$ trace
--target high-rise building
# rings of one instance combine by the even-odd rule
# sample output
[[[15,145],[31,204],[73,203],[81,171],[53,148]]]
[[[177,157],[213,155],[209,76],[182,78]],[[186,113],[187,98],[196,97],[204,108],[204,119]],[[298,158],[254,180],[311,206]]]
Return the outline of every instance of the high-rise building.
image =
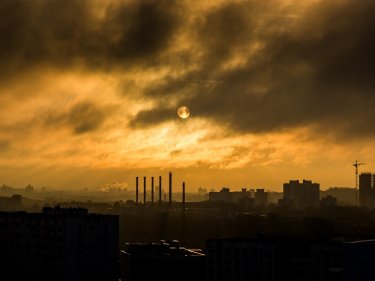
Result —
[[[285,183],[283,186],[283,202],[290,202],[290,205],[295,208],[300,208],[317,207],[319,206],[320,190],[320,185],[309,180],[303,180],[302,183],[297,180],[290,180],[289,183]]]
[[[374,203],[375,195],[375,190],[373,187],[373,177],[375,176],[370,173],[361,173],[359,176],[359,205],[363,207],[371,207],[375,205]]]
[[[266,206],[268,203],[268,193],[263,189],[256,189],[254,200],[254,204],[257,206]]]
[[[0,212],[0,276],[2,281],[15,280],[13,281],[36,280],[41,281],[45,280],[66,281],[101,280],[118,280],[117,268],[119,247],[118,236],[119,229],[118,222],[118,216],[108,215],[88,214],[87,209],[77,208],[44,207],[42,213],[10,212]]]

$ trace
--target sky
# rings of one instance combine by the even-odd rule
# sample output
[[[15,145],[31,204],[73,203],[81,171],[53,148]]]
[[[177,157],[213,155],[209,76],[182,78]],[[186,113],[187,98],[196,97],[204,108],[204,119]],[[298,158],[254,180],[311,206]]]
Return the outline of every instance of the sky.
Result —
[[[234,190],[244,187],[260,187],[281,192],[283,183],[293,179],[310,179],[321,184],[321,188],[355,185],[354,161],[366,162],[359,171],[375,172],[375,70],[375,2],[371,0],[250,0],[246,1],[226,0],[160,0],[156,1],[128,0],[33,0],[5,0],[0,3],[0,184],[46,186],[62,189],[88,188],[93,189],[115,181],[133,189],[136,176],[164,176],[166,183],[168,171],[174,172],[175,187],[185,180],[188,191],[194,191],[199,187],[216,188],[227,186]],[[181,106],[188,106],[192,115],[186,119],[179,119],[177,109]]]

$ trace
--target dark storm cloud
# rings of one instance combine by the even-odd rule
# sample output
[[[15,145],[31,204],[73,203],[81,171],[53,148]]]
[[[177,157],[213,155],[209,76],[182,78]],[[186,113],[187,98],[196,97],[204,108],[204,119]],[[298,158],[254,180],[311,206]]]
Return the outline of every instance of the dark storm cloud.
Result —
[[[81,134],[93,131],[99,129],[106,119],[107,117],[111,115],[111,110],[99,106],[93,103],[88,101],[84,101],[79,103],[75,105],[66,112],[60,113],[56,113],[50,114],[44,117],[46,125],[50,127],[59,127],[64,126],[72,129],[75,134]]]
[[[204,23],[197,27],[196,40],[205,54],[199,58],[200,64],[199,70],[189,73],[179,79],[173,78],[157,87],[151,88],[148,94],[160,97],[181,93],[189,87],[183,82],[190,79],[215,80],[220,82],[208,90],[203,86],[197,91],[191,91],[179,99],[190,106],[195,116],[212,119],[240,132],[268,132],[308,125],[314,126],[323,133],[345,136],[361,135],[375,135],[375,130],[371,130],[375,117],[375,69],[375,2],[371,0],[358,1],[348,0],[344,1],[319,1],[301,14],[288,14],[288,9],[276,10],[275,1],[246,1],[222,6],[212,11],[207,12]],[[248,56],[242,56],[242,63],[235,67],[224,69],[223,65],[245,48],[249,48],[257,43],[261,44],[259,50]],[[163,109],[163,100],[158,106],[157,112],[153,110],[141,112],[133,122],[146,124],[153,121],[151,117]],[[168,115],[163,113],[157,121],[168,121]]]
[[[28,70],[34,66],[44,65],[61,68],[82,64],[88,66],[92,70],[98,68],[110,69],[143,63],[145,59],[149,60],[155,60],[160,52],[169,45],[179,21],[179,8],[175,1],[131,1],[103,6],[104,11],[94,11],[95,1],[83,0],[68,0],[62,1],[40,0],[31,1],[25,0],[6,0],[0,2],[0,32],[1,36],[0,53],[0,70],[4,73],[12,73],[22,70]],[[102,17],[97,16],[98,13],[103,13]]]
[[[6,0],[0,2],[0,75],[4,78],[8,75],[18,77],[20,72],[34,71],[38,66],[65,69],[80,66],[89,71],[127,70],[136,68],[141,72],[155,66],[186,70],[181,76],[172,73],[151,85],[147,85],[143,94],[156,103],[155,109],[140,112],[129,124],[137,127],[155,124],[176,118],[176,109],[169,101],[177,101],[177,106],[183,104],[191,107],[192,117],[206,118],[227,126],[238,132],[267,132],[306,126],[312,126],[323,133],[344,136],[373,136],[375,131],[370,129],[375,118],[375,53],[375,2],[371,0],[348,0],[316,1],[305,10],[301,9],[301,1],[296,1],[288,6],[282,1],[231,1],[208,9],[198,16],[190,15],[189,1],[120,1],[99,7],[100,1],[78,0],[55,1],[47,0]],[[95,130],[105,118],[100,109],[98,115],[91,113],[92,108],[86,105],[57,120],[71,126],[76,133]],[[187,34],[189,48],[179,49],[175,39],[183,33]],[[235,59],[241,62],[236,65],[230,64]],[[0,79],[0,84],[6,83],[7,79]]]
[[[171,108],[162,108],[158,109],[153,109],[151,115],[149,111],[143,111],[138,114],[137,117],[130,122],[129,125],[133,127],[141,127],[146,125],[151,126],[149,125],[157,124],[166,120],[170,120],[175,119],[177,115],[177,111],[175,109]]]

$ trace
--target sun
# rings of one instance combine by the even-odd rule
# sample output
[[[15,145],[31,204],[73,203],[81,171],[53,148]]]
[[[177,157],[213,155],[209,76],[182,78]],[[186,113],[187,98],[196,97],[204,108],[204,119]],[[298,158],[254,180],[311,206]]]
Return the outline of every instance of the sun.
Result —
[[[188,107],[186,106],[182,106],[180,107],[179,107],[177,112],[179,117],[182,119],[185,119],[189,117],[190,115],[190,111]]]

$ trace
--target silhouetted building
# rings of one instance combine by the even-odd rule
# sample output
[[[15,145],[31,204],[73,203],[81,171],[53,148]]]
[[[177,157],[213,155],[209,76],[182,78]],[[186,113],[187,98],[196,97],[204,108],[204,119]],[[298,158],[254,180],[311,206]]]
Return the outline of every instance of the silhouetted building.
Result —
[[[209,201],[217,201],[228,202],[232,202],[232,197],[230,191],[230,189],[224,187],[218,192],[213,191],[209,192]]]
[[[317,183],[311,183],[313,181],[305,180],[301,183],[297,180],[290,180],[289,183],[285,183],[283,186],[283,201],[280,203],[286,205],[288,201],[288,203],[291,207],[298,208],[318,207],[319,205],[320,189],[320,185]]]
[[[272,191],[268,191],[267,194],[268,204],[277,204],[279,199],[282,199],[283,197],[283,193],[281,192]]]
[[[329,239],[313,239],[290,237],[263,237],[251,239],[216,239],[208,240],[206,245],[207,263],[207,281],[241,280],[266,281],[282,281],[286,280],[305,281],[352,281],[356,280],[367,281],[374,281],[375,240],[365,240],[346,242]]]
[[[358,197],[358,190],[354,188],[344,187],[332,187],[325,191],[321,191],[321,196],[324,195],[330,195],[336,198],[337,198],[337,204],[340,205],[357,205]]]
[[[266,206],[268,203],[268,193],[263,189],[256,189],[254,200],[255,207],[256,206]]]
[[[345,243],[344,247],[345,253],[344,266],[343,277],[343,281],[361,280],[362,281],[374,281],[374,265],[373,261],[375,260],[375,240],[363,240],[361,241],[356,241]]]
[[[245,280],[262,280],[276,281],[293,280],[304,281],[341,280],[343,252],[342,248],[342,243],[329,240],[313,240],[293,238],[276,238],[272,239],[261,238],[257,239],[217,239],[207,241],[206,254],[207,252],[207,281]]]
[[[287,198],[283,198],[278,200],[278,205],[279,207],[292,208],[293,206],[293,200]]]
[[[241,199],[248,198],[252,198],[252,191],[242,187],[241,191],[237,192],[231,192],[229,188],[225,187],[224,187],[218,192],[213,191],[209,192],[209,201],[216,202],[218,202],[239,203]]]
[[[375,175],[374,175],[370,173],[361,173],[359,176],[359,205],[362,207],[367,207],[371,208],[375,207],[375,194],[374,181],[373,179]]]
[[[334,197],[330,195],[328,195],[324,197],[320,200],[320,206],[323,207],[330,207],[337,206],[337,198]]]
[[[71,208],[67,209],[58,207],[53,208],[45,207],[42,213],[10,212],[0,212],[0,276],[2,281],[47,280],[69,281],[96,280],[118,280],[117,264],[118,258],[118,216],[89,214],[87,209],[77,208]]]
[[[120,274],[121,280],[128,281],[143,280],[154,280],[173,281],[177,280],[186,281],[199,280],[203,281],[206,280],[206,256],[199,250],[186,249],[180,246],[178,241],[162,241],[159,243],[130,243],[126,244],[126,249],[120,252]]]

